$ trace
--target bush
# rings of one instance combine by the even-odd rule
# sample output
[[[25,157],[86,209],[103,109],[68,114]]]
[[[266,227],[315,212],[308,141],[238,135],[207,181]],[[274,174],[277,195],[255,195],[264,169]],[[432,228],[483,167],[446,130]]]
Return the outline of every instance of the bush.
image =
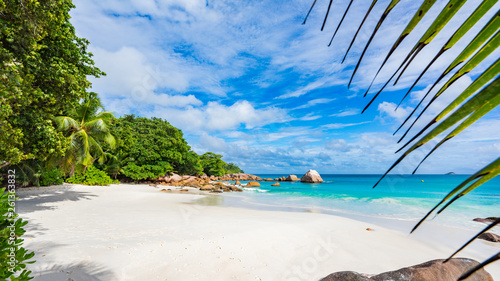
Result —
[[[33,258],[34,254],[33,252],[28,253],[26,249],[22,247],[23,239],[19,238],[26,232],[23,228],[28,222],[21,219],[13,210],[15,193],[5,192],[5,188],[0,188],[0,212],[2,216],[0,223],[0,280],[13,280],[24,281],[32,279],[34,277],[30,277],[31,271],[26,269],[26,264],[33,263],[36,261],[27,261],[32,258]]]
[[[169,163],[165,162],[157,162],[156,165],[145,165],[139,166],[131,162],[126,165],[123,169],[123,174],[128,177],[134,180],[138,180],[155,179],[161,176],[163,176],[167,173],[173,171],[172,167]]]
[[[63,183],[63,176],[60,170],[56,168],[43,172],[40,178],[40,185],[43,186],[55,185],[59,185]]]
[[[80,174],[76,174],[70,178],[66,179],[66,182],[75,184],[94,185],[102,185],[100,186],[108,185],[114,183],[119,183],[119,181],[111,179],[107,173],[92,166],[90,166],[84,173]]]

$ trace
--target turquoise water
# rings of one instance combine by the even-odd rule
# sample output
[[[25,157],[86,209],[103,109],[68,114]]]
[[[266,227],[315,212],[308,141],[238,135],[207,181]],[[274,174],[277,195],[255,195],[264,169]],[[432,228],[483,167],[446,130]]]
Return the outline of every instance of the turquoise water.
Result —
[[[251,207],[300,211],[309,211],[334,214],[350,217],[372,217],[413,221],[422,217],[450,191],[468,177],[467,175],[392,175],[387,177],[375,188],[371,188],[381,175],[321,175],[325,183],[315,184],[309,184],[298,182],[280,182],[280,187],[272,187],[273,182],[260,182],[261,188],[245,189],[245,192],[238,194],[241,202]],[[500,177],[497,177],[465,196],[459,199],[433,220],[443,224],[477,227],[477,223],[471,220],[478,217],[500,216]],[[261,174],[257,176],[265,178],[277,178],[285,175],[279,174],[267,175]]]

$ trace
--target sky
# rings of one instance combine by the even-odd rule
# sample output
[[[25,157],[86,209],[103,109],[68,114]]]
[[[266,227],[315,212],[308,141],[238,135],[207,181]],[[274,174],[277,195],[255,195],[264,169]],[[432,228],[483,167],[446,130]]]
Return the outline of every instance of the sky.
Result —
[[[331,46],[327,46],[349,2],[345,0],[335,0],[324,30],[320,30],[329,0],[318,0],[306,23],[301,25],[313,0],[254,0],[250,1],[204,0],[73,0],[76,7],[70,13],[78,36],[88,39],[95,64],[108,75],[97,79],[91,77],[92,91],[99,93],[106,109],[120,116],[127,114],[164,119],[181,130],[192,149],[200,154],[210,151],[223,155],[223,161],[236,163],[247,173],[302,174],[312,168],[323,174],[369,174],[385,172],[400,154],[393,153],[401,146],[396,143],[402,133],[392,135],[439,75],[477,33],[493,13],[500,8],[499,3],[453,48],[445,53],[429,70],[408,98],[395,110],[404,93],[453,32],[473,11],[481,1],[468,1],[437,37],[422,51],[395,86],[388,87],[364,114],[360,113],[371,97],[386,81],[418,40],[447,1],[440,1],[427,14],[411,35],[407,37],[382,70],[367,98],[363,95],[388,51],[422,2],[404,0],[394,8],[372,42],[349,89],[347,85],[355,65],[379,18],[389,1],[379,1],[366,21],[344,63],[342,59],[371,1],[355,0]],[[421,166],[419,173],[472,173],[494,160],[500,153],[500,110],[494,110],[454,139],[446,143]],[[415,126],[414,134],[476,78],[478,74],[500,56],[498,49],[473,71],[461,78],[432,105]],[[426,145],[402,163],[393,173],[410,173],[431,147]]]

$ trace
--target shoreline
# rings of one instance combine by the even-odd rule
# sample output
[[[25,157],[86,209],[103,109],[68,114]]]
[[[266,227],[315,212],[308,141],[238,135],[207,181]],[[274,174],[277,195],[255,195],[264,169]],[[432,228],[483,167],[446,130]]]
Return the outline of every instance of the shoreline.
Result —
[[[230,197],[232,194],[213,195],[193,189],[187,192],[160,192],[165,186],[153,187],[146,185],[119,184],[106,187],[67,185],[53,187],[19,189],[18,211],[22,218],[29,220],[24,238],[26,249],[35,250],[37,263],[28,266],[34,273],[35,281],[48,280],[135,280],[247,280],[315,280],[337,271],[349,270],[372,274],[393,270],[434,259],[447,257],[462,244],[461,237],[470,237],[468,233],[457,234],[456,230],[437,225],[411,235],[370,222],[355,220],[335,215],[306,212],[292,212],[249,209],[244,206],[220,206],[219,198]],[[477,241],[459,255],[482,261],[498,251],[499,247],[487,242]],[[496,279],[500,279],[500,265],[493,264],[485,268]],[[430,232],[439,231],[448,235],[445,245],[437,237],[426,235]],[[324,259],[316,257],[311,249],[323,252]],[[371,227],[376,231],[365,231]]]

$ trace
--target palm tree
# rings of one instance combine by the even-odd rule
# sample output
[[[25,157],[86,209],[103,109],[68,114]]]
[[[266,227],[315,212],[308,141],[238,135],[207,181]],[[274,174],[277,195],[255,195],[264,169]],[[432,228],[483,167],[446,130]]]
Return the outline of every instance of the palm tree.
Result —
[[[104,110],[100,100],[95,93],[90,93],[82,100],[79,105],[70,112],[69,116],[60,116],[53,118],[58,129],[62,131],[69,141],[69,147],[61,160],[62,162],[63,172],[73,175],[77,168],[85,171],[87,167],[91,166],[96,159],[103,163],[105,159],[105,152],[102,144],[105,143],[111,148],[115,147],[116,141],[114,136],[110,132],[111,123],[114,118],[113,114]]]
[[[418,169],[420,165],[439,147],[477,121],[489,112],[500,105],[500,59],[496,58],[487,69],[483,70],[474,80],[456,99],[451,102],[436,116],[400,148],[398,152],[408,147],[396,162],[391,166],[374,187],[397,165],[411,153],[433,140],[449,129],[454,129],[439,141],[422,160],[413,173]],[[490,18],[486,18],[487,13],[496,7],[498,0],[483,0],[470,15],[455,31],[417,78],[402,98],[399,106],[411,92],[426,72],[443,53],[450,49],[481,20],[489,20],[469,43],[435,81],[419,103],[397,130],[394,135],[405,125],[440,81],[448,77],[444,84],[433,96],[414,121],[408,127],[398,142],[404,139],[422,115],[437,98],[445,93],[449,86],[466,74],[474,70],[500,46],[500,11],[496,10]],[[418,55],[444,28],[468,0],[448,0],[444,7],[401,63],[399,67],[372,98],[362,112],[366,110],[396,76],[394,86],[402,75]],[[500,174],[500,158],[497,159],[467,179],[448,194],[415,226],[412,232],[441,205],[437,215],[458,199]],[[431,0],[425,0],[418,9],[390,50],[375,75],[364,96],[366,97],[379,73],[394,52],[415,28],[430,9],[436,6],[441,1]],[[366,43],[355,67],[347,87],[350,86],[365,54],[376,34],[396,5],[405,5],[399,0],[390,0],[374,28],[371,36]],[[358,34],[378,0],[372,0],[360,25],[353,37],[341,63],[343,63],[355,41]],[[500,251],[498,253],[463,275],[460,280],[467,278],[476,270],[492,262],[500,260]],[[484,229],[450,257],[450,258],[483,233],[496,225],[500,224],[500,218],[496,220]],[[330,41],[330,46],[353,1],[351,0]],[[331,8],[333,0],[330,0],[321,30],[323,30]],[[317,0],[314,0],[304,22],[305,23]],[[367,7],[369,2],[364,2]]]

